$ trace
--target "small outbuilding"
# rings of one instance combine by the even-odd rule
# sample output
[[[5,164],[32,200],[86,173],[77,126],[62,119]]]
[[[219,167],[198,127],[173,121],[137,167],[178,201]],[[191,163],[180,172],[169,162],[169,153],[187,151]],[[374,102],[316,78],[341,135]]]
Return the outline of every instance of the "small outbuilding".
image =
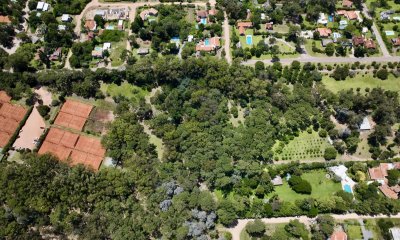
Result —
[[[61,17],[61,21],[64,22],[68,22],[72,19],[71,18],[69,14],[63,14]]]
[[[359,127],[361,131],[371,130],[371,125],[369,121],[368,117],[364,117],[364,118],[361,124],[360,123],[360,127]]]
[[[147,48],[140,48],[137,50],[137,54],[140,55],[145,55],[149,54],[149,49]]]
[[[281,177],[279,175],[277,176],[273,179],[271,181],[274,186],[278,186],[283,185],[283,181]]]
[[[391,234],[393,239],[396,240],[400,240],[400,228],[396,227],[392,228],[389,229],[389,230]]]

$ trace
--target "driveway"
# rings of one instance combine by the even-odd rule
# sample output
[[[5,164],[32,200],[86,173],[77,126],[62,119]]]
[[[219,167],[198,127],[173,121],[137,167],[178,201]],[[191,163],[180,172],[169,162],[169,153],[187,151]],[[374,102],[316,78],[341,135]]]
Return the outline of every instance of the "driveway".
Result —
[[[373,21],[372,30],[375,36],[378,43],[379,44],[382,51],[383,56],[386,57],[390,56],[390,55],[389,51],[388,51],[386,46],[376,25]],[[362,4],[363,8],[363,13],[366,18],[371,19],[373,18],[370,16],[368,8],[366,4],[364,3]]]
[[[224,40],[225,56],[228,63],[231,64],[232,60],[230,48],[231,44],[230,39],[230,27],[228,19],[226,12],[224,12],[224,21],[223,26],[224,36]]]

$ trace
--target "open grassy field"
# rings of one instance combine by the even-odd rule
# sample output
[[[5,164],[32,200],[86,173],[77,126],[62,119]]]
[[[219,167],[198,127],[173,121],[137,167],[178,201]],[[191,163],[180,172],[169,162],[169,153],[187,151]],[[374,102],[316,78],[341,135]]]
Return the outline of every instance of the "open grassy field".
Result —
[[[270,224],[266,225],[266,228],[265,235],[270,236],[273,238],[271,239],[275,239],[274,236],[275,233],[280,236],[284,236],[286,235],[289,240],[290,236],[284,228],[286,224],[287,223],[281,223],[279,224]],[[252,239],[250,235],[247,233],[245,229],[244,228],[240,234],[240,240],[250,240]]]
[[[325,76],[323,77],[322,82],[328,89],[335,93],[336,93],[342,90],[347,90],[352,88],[355,91],[358,87],[364,92],[366,88],[376,88],[380,87],[386,90],[390,90],[400,92],[400,80],[396,78],[390,73],[387,80],[381,80],[372,76],[372,74],[365,74],[363,77],[363,74],[358,74],[353,78],[348,78],[343,81],[337,81],[331,77]]]
[[[319,137],[318,133],[314,131],[310,134],[306,131],[300,133],[298,137],[296,137],[292,140],[286,145],[282,142],[276,142],[273,148],[275,154],[274,157],[275,160],[301,160],[318,159],[322,159],[324,152],[326,147],[330,146],[327,140]]]
[[[112,97],[122,96],[134,102],[138,102],[140,99],[145,97],[148,93],[148,91],[134,85],[127,82],[124,82],[120,85],[112,84],[108,84],[102,83],[101,88],[102,92]]]
[[[278,195],[281,200],[286,201],[294,202],[295,200],[302,199],[310,197],[317,198],[328,198],[335,194],[338,191],[342,189],[341,184],[337,183],[330,179],[326,178],[327,171],[318,170],[320,171],[313,171],[307,172],[302,175],[302,178],[310,182],[312,187],[312,191],[310,195],[299,194],[293,191],[288,184],[286,180],[284,180],[283,185],[275,187],[275,191],[266,197],[271,197],[276,194]]]
[[[305,45],[304,45],[307,52],[310,56],[317,57],[326,57],[327,55],[323,53],[319,53],[315,52],[312,51],[312,45],[314,41],[316,43],[316,48],[323,50],[324,48],[322,46],[321,41],[319,41],[311,39],[307,39],[305,42]]]
[[[358,221],[354,220],[347,220],[346,222],[345,220],[343,226],[344,224],[345,231],[348,235],[348,238],[351,239],[362,239],[363,237],[360,225]]]
[[[119,42],[112,43],[111,46],[110,54],[111,66],[114,67],[122,65],[124,61],[121,59],[121,55],[124,50],[125,50],[127,45],[127,41],[125,37],[124,40]]]

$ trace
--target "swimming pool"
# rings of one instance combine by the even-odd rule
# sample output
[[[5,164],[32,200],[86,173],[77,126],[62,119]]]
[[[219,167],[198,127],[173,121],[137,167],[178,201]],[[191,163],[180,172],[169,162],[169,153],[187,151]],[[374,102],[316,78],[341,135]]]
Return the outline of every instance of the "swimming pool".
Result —
[[[394,31],[385,31],[385,33],[387,36],[391,36],[395,35]]]
[[[106,30],[114,30],[114,25],[108,25],[106,28]]]
[[[209,39],[205,39],[204,44],[205,46],[209,46],[210,44],[210,40]]]
[[[252,45],[253,44],[253,40],[252,35],[247,35],[246,38],[246,44],[248,45]]]
[[[350,193],[352,193],[352,189],[350,185],[346,184],[343,186],[344,191]]]
[[[207,23],[207,19],[205,18],[201,18],[200,23],[206,25]]]

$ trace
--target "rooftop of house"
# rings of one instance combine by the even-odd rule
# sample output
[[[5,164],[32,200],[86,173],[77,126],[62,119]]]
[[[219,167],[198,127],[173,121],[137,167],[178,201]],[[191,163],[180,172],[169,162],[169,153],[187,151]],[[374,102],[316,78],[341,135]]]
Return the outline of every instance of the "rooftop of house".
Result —
[[[85,28],[86,28],[90,30],[94,30],[96,27],[97,26],[95,21],[93,20],[86,20],[85,23]]]
[[[149,15],[153,15],[154,16],[158,14],[158,10],[157,10],[154,8],[151,8],[143,10],[140,14],[140,16],[142,20],[146,20],[146,19]]]
[[[321,37],[327,37],[331,35],[332,34],[332,30],[328,28],[317,28],[317,30],[319,33]]]
[[[376,167],[368,169],[370,177],[373,180],[381,180],[385,179],[386,175],[387,177],[388,175],[387,171],[393,169],[400,169],[400,164],[386,163],[380,163],[380,165]]]
[[[0,16],[0,23],[11,23],[11,21],[9,17],[7,16]]]
[[[352,39],[352,41],[355,46],[362,45],[366,42],[365,41],[364,37],[360,36],[354,36]]]
[[[353,3],[352,1],[348,0],[343,0],[342,6],[345,7],[352,7]]]
[[[369,39],[365,41],[365,44],[364,44],[367,49],[374,49],[376,48],[376,44],[375,43],[372,39]]]
[[[379,186],[379,188],[384,195],[389,198],[394,199],[398,199],[398,193],[397,193],[387,185],[386,184],[382,184],[384,185]]]

